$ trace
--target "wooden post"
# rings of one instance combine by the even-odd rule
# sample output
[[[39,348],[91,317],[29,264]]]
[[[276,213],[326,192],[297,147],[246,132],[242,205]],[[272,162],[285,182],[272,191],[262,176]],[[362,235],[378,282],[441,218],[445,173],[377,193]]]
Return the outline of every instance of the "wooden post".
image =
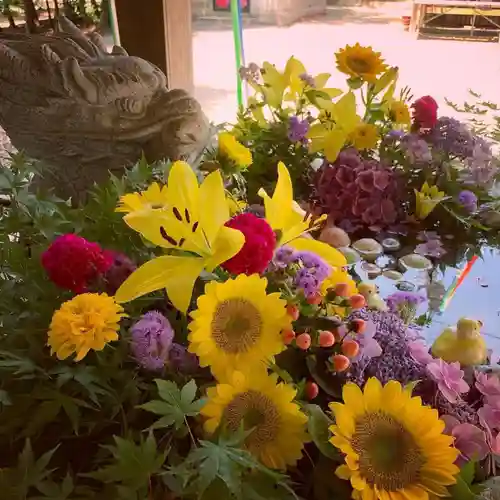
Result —
[[[146,4],[133,0],[114,0],[114,6],[120,43],[130,55],[141,57],[156,65],[166,74],[169,88],[182,88],[192,93],[194,87],[193,76],[193,64],[191,6],[191,0],[147,0]]]

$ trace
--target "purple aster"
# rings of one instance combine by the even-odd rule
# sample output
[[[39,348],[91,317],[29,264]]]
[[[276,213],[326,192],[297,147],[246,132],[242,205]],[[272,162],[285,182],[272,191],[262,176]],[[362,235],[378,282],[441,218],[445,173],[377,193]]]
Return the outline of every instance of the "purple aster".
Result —
[[[301,251],[296,254],[295,260],[301,262],[304,268],[306,268],[310,273],[314,275],[319,282],[323,281],[332,273],[332,268],[321,258],[316,254],[312,252],[306,251]]]
[[[416,254],[438,258],[442,257],[446,252],[445,248],[442,246],[442,242],[437,239],[435,240],[429,240],[416,246],[415,251]]]
[[[464,190],[459,193],[458,197],[458,201],[463,207],[466,211],[471,213],[477,211],[478,207],[477,201],[477,197],[472,191]]]
[[[429,363],[426,367],[427,372],[436,383],[441,394],[451,403],[455,403],[460,397],[460,395],[469,391],[469,386],[463,379],[464,375],[464,371],[460,369],[460,365],[458,362],[452,363],[448,363],[440,359],[436,359]]]
[[[198,357],[194,354],[190,353],[183,345],[177,343],[173,343],[169,351],[168,363],[171,370],[185,375],[191,375],[197,371],[199,367]]]
[[[280,269],[284,269],[296,259],[296,252],[293,248],[286,246],[282,246],[276,250],[272,263],[276,268]]]
[[[318,290],[321,283],[314,274],[312,274],[307,268],[299,269],[295,276],[294,282],[296,287],[303,290],[305,296],[308,297],[316,293]]]
[[[161,371],[167,362],[174,335],[174,332],[168,320],[160,312],[152,311],[143,315],[132,327],[130,331],[132,336],[131,349],[134,357],[139,365],[148,370],[155,371]]]
[[[316,84],[314,79],[315,78],[310,75],[306,73],[303,73],[299,75],[299,78],[307,85],[312,88],[316,88]]]
[[[309,129],[309,122],[306,120],[300,120],[297,116],[292,116],[289,121],[288,137],[291,142],[299,142],[304,140]]]

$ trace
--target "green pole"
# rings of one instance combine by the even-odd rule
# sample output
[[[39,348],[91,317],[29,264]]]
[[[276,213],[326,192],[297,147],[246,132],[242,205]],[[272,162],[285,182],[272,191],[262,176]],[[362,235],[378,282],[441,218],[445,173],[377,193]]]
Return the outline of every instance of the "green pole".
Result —
[[[115,4],[114,0],[109,0],[108,4],[109,12],[110,25],[112,33],[114,45],[120,45],[120,41],[119,34],[117,26],[117,20],[116,15]]]
[[[234,41],[237,84],[237,101],[239,109],[243,108],[243,89],[239,71],[242,64],[242,46],[241,27],[239,11],[239,0],[231,0],[231,11],[233,35]]]

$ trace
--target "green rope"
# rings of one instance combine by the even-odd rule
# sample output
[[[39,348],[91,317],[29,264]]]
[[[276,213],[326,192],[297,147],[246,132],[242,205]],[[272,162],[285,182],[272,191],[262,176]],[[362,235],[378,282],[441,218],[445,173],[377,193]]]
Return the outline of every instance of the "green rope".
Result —
[[[109,0],[108,5],[108,13],[110,22],[110,26],[113,38],[113,41],[115,45],[119,45],[119,39],[115,16],[114,0]]]

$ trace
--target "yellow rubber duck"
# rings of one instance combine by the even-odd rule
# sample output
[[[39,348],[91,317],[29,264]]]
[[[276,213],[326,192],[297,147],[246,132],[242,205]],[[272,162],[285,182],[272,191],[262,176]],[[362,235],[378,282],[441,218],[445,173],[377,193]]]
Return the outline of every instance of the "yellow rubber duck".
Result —
[[[470,366],[484,364],[487,360],[487,348],[486,343],[480,332],[482,325],[482,321],[466,318],[461,318],[457,323],[456,327],[447,327],[434,342],[431,349],[433,356],[441,358],[447,362],[458,362],[463,366]]]
[[[361,295],[365,298],[366,302],[368,308],[373,309],[384,312],[388,310],[388,306],[380,296],[378,292],[377,286],[373,283],[365,282],[361,282],[358,286],[358,290]]]

